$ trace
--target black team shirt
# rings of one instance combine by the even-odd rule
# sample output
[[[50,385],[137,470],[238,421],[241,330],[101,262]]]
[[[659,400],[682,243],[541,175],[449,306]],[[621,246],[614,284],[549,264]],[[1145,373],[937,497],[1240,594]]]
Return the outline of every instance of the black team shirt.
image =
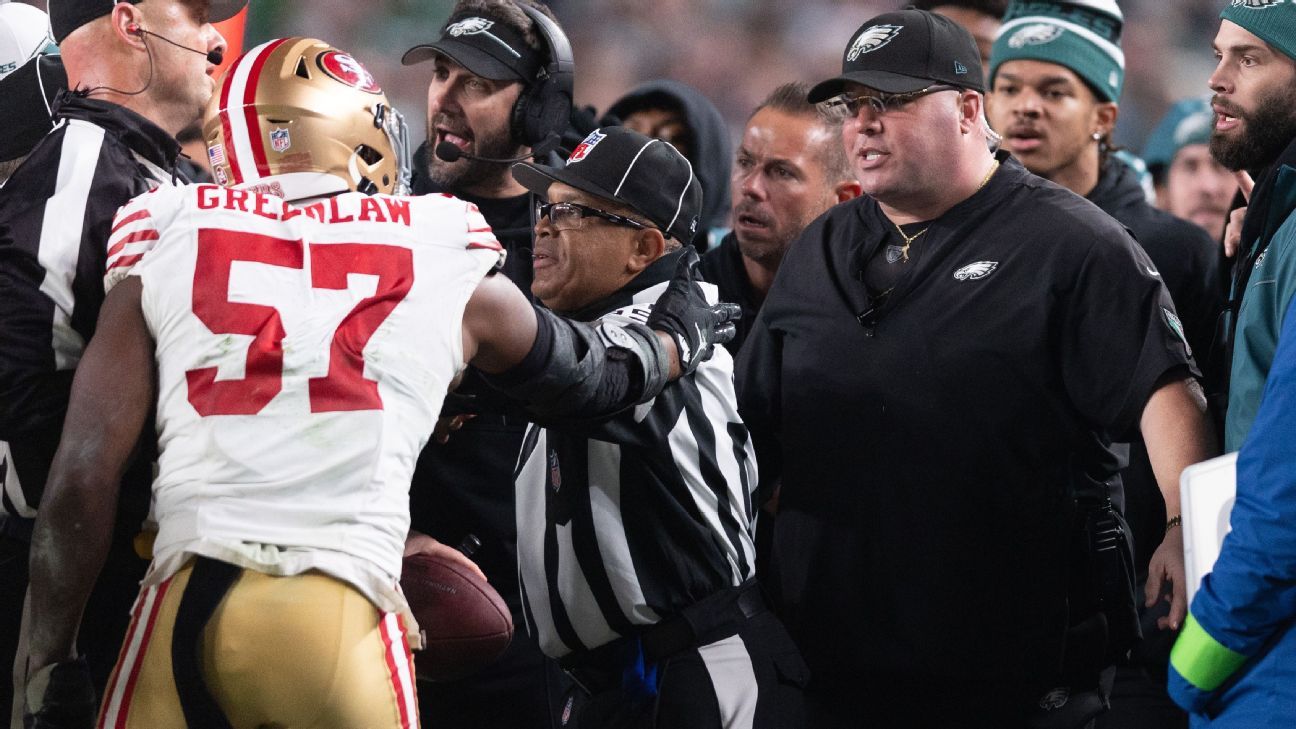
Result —
[[[882,303],[869,296],[866,271],[899,239],[872,199],[865,197],[837,206],[813,223],[790,249],[735,368],[741,413],[755,436],[762,480],[783,478],[769,587],[784,619],[810,665],[813,683],[848,706],[904,701],[869,685],[870,674],[904,685],[990,686],[1021,699],[1052,679],[1067,623],[1066,554],[1074,492],[1093,489],[1116,475],[1109,442],[1135,428],[1158,379],[1174,369],[1190,370],[1192,359],[1170,323],[1174,308],[1160,279],[1146,273],[1147,256],[1116,222],[1089,203],[1001,156],[1002,165],[986,186],[928,225]]]

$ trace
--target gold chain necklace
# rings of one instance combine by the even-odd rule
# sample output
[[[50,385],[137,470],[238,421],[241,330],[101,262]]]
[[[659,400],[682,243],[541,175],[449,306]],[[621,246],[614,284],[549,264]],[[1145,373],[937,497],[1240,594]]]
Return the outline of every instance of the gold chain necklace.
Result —
[[[906,234],[900,226],[893,222],[893,225],[899,234],[904,240],[904,244],[900,249],[902,260],[908,261],[908,251],[910,246],[916,239],[924,234],[930,228],[925,228],[911,236]]]
[[[904,241],[904,245],[900,249],[902,260],[907,261],[909,257],[908,252],[910,245],[918,238],[929,230],[929,226],[916,233],[911,236],[906,234],[900,226],[900,225],[892,221],[895,228]],[[979,192],[989,181],[1000,165],[999,159],[995,159],[992,165],[979,184],[975,192]]]

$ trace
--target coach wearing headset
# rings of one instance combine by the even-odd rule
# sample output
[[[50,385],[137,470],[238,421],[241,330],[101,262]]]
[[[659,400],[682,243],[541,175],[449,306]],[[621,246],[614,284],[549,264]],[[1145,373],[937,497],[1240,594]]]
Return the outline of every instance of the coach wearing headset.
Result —
[[[569,43],[547,6],[527,0],[459,0],[436,41],[409,49],[401,60],[407,65],[425,62],[432,72],[428,90],[427,139],[416,155],[414,189],[417,195],[444,191],[476,204],[508,253],[503,272],[525,292],[531,291],[532,196],[510,176],[510,162],[553,150],[571,115],[572,67]],[[471,554],[510,607],[516,626],[524,624],[517,574],[513,471],[527,423],[522,419],[481,413],[465,421],[447,445],[434,439],[421,455],[411,489],[411,527],[448,544],[481,544]],[[546,729],[554,724],[568,682],[555,663],[544,657],[525,630],[517,630],[507,655],[480,675],[465,680],[419,686],[421,714],[438,724],[469,729]],[[460,391],[474,391],[470,381]]]

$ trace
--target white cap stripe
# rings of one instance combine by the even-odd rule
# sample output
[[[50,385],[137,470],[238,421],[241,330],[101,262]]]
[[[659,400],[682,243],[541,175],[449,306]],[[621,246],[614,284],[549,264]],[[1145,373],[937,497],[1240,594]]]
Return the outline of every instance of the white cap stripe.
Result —
[[[1055,25],[1075,33],[1090,42],[1096,45],[1107,55],[1113,58],[1121,69],[1125,70],[1125,57],[1120,47],[1114,44],[1085,27],[1072,22],[1051,16],[1024,16],[1012,20],[1002,25],[996,37],[1002,36],[1021,25],[1041,23]]]
[[[652,139],[643,146],[636,154],[627,168],[621,180],[613,194],[619,197],[621,189],[624,185],[631,171],[637,162],[639,158],[648,147],[660,140]]]
[[[673,227],[682,209],[682,205],[683,199],[687,192],[694,178],[691,163],[688,158],[681,156],[688,166],[689,172],[689,177],[684,186],[677,201],[677,208],[673,217],[666,227],[666,232],[669,233],[671,228]],[[690,242],[681,240],[680,242],[686,244]]]

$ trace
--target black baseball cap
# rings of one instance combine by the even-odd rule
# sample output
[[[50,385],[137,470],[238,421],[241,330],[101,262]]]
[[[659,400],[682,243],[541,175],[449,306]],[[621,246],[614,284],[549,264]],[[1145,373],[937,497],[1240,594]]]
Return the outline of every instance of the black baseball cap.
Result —
[[[55,42],[60,43],[75,30],[87,23],[111,12],[114,6],[120,2],[138,3],[144,0],[48,0],[48,12]],[[209,0],[209,22],[220,22],[234,16],[246,5],[248,0]]]
[[[843,55],[841,75],[813,86],[807,97],[809,102],[818,103],[841,93],[847,82],[856,82],[885,93],[914,92],[940,82],[985,93],[985,89],[978,47],[970,33],[944,16],[919,9],[906,9],[879,15],[864,23],[854,34]]]
[[[505,22],[488,14],[469,12],[452,16],[443,28],[440,38],[435,42],[412,47],[402,56],[402,64],[408,66],[432,59],[438,54],[446,56],[475,75],[492,80],[516,80],[529,83],[535,79],[544,63],[544,58],[527,44],[521,32]]]
[[[521,162],[511,167],[514,178],[531,192],[545,197],[551,182],[561,182],[591,195],[625,204],[650,221],[668,236],[684,243],[691,242],[696,231],[702,206],[702,190],[688,160],[669,143],[648,137],[624,127],[614,126],[595,129],[574,150],[563,168]]]

